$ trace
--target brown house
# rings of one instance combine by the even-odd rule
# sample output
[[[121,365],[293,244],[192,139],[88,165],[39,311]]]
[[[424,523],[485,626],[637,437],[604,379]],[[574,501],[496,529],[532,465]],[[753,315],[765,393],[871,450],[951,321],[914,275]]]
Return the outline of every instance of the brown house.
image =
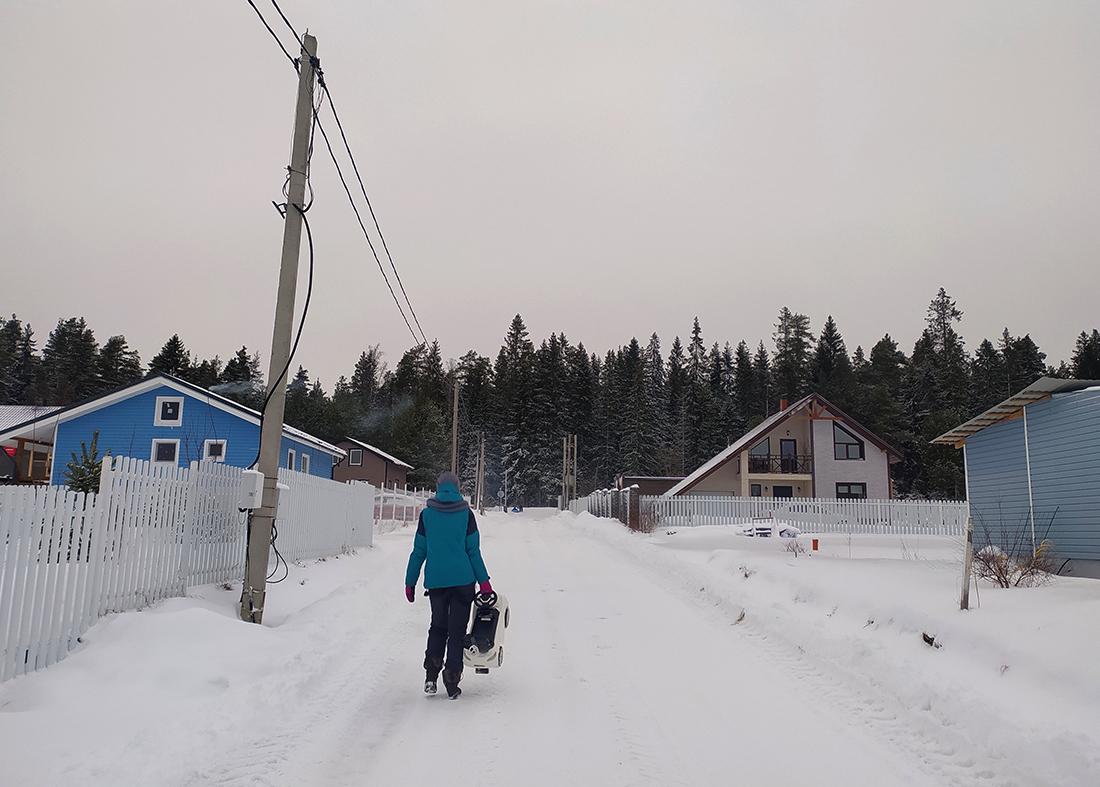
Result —
[[[407,481],[407,472],[413,469],[412,466],[362,441],[352,438],[346,438],[335,444],[346,452],[346,456],[333,467],[333,479],[340,482],[365,481],[377,487],[404,487]]]

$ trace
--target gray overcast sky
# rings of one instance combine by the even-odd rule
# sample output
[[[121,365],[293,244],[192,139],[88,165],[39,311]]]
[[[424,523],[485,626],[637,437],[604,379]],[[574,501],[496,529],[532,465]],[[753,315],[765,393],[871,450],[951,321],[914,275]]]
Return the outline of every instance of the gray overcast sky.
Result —
[[[536,340],[557,329],[597,351],[658,330],[666,346],[699,315],[707,340],[767,339],[781,305],[808,313],[816,333],[828,312],[836,317],[851,349],[891,332],[910,351],[929,300],[943,284],[966,312],[963,328],[969,347],[1003,329],[1029,331],[1054,362],[1067,356],[1078,331],[1097,326],[1100,283],[1100,2],[800,2],[731,0],[659,2],[284,0],[289,18],[318,35],[321,59],[392,249],[425,329],[453,357],[472,347],[494,356],[512,314],[522,312]],[[243,342],[267,356],[282,228],[273,211],[288,156],[295,78],[245,1],[2,0],[8,72],[0,85],[0,137],[6,186],[0,193],[1,308],[32,321],[42,342],[57,317],[84,314],[100,339],[124,332],[146,360],[173,331],[201,356],[228,355]],[[391,367],[409,342],[328,162],[315,158],[317,280],[300,360],[329,387],[366,345],[381,342]],[[276,21],[267,0],[255,2]]]

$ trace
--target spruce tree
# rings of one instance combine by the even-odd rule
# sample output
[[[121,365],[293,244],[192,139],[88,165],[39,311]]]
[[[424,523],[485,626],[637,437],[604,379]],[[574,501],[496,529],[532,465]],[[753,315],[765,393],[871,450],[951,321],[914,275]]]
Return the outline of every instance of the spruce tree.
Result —
[[[809,326],[809,319],[806,315],[793,312],[787,307],[783,307],[778,316],[773,337],[776,349],[773,372],[776,398],[792,402],[804,396],[808,389],[810,375],[812,336]]]
[[[380,346],[376,344],[362,352],[356,364],[350,382],[350,389],[356,398],[359,410],[365,414],[371,412],[375,405],[375,399],[378,393],[385,370]]]
[[[754,386],[750,420],[748,425],[750,428],[758,424],[771,414],[772,391],[774,390],[773,375],[769,355],[761,340],[753,359]]]
[[[83,318],[61,319],[50,334],[43,351],[42,373],[49,400],[52,404],[65,405],[91,397],[99,391],[99,384],[96,372],[98,347],[93,334]]]
[[[653,332],[646,347],[643,358],[646,411],[643,424],[644,442],[647,447],[646,472],[653,475],[665,475],[671,460],[669,442],[670,425],[668,396],[666,388],[666,371],[659,338],[657,334]]]
[[[172,375],[177,377],[186,378],[190,370],[191,364],[190,354],[187,350],[178,334],[173,334],[167,341],[159,352],[150,360],[149,367],[150,373],[160,373]]]
[[[848,409],[854,396],[855,377],[843,338],[840,333],[831,314],[825,323],[814,353],[812,365],[812,389],[843,409]]]
[[[91,441],[90,446],[81,440],[81,454],[79,459],[75,452],[71,452],[71,458],[66,467],[65,478],[66,484],[72,491],[89,493],[98,492],[103,461],[111,455],[109,451],[101,458],[98,453],[98,442],[99,432],[94,430]]]
[[[129,347],[124,336],[111,336],[101,348],[97,360],[97,375],[99,379],[100,389],[104,391],[116,389],[136,382],[142,378],[143,370],[138,353]]]
[[[683,476],[687,471],[687,431],[686,406],[688,382],[686,363],[686,359],[680,338],[676,336],[672,345],[667,362],[666,384],[667,390],[667,419],[669,432],[668,441],[669,460],[665,470],[670,475]]]
[[[1076,378],[1094,380],[1100,379],[1100,330],[1094,328],[1090,334],[1083,331],[1078,336],[1072,357],[1071,366],[1072,375]]]
[[[987,339],[981,342],[975,352],[971,367],[971,397],[972,401],[971,412],[975,414],[982,412],[1004,400],[1006,387],[1005,383],[1007,378],[1004,358],[1001,352]]]
[[[1046,373],[1045,353],[1041,353],[1029,334],[1014,339],[1005,327],[1001,341],[1001,351],[1004,359],[1006,379],[1005,399],[1025,388]]]
[[[265,391],[259,365],[258,355],[249,355],[247,347],[242,346],[222,368],[216,385],[211,388],[216,392],[255,409],[262,407]]]
[[[753,420],[756,385],[755,372],[751,353],[746,342],[741,339],[734,354],[733,369],[733,399],[737,414],[736,429],[736,438],[746,431]]]
[[[684,404],[686,424],[686,443],[685,447],[686,463],[689,470],[700,466],[712,456],[713,437],[711,430],[713,421],[712,406],[712,399],[710,395],[710,366],[698,318],[696,317],[693,324],[691,341],[688,348],[687,383]]]

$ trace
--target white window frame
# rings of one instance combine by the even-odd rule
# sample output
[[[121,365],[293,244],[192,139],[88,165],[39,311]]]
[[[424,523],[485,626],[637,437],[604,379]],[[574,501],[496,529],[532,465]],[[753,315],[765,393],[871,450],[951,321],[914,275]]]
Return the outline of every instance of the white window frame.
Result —
[[[309,474],[311,463],[311,457],[308,453],[304,452],[299,455],[300,471],[305,474]]]
[[[295,470],[295,461],[297,454],[296,450],[293,448],[287,448],[287,457],[286,468],[291,471]]]
[[[166,427],[181,427],[183,419],[184,403],[185,397],[179,396],[157,396],[154,417],[154,425]],[[174,421],[161,420],[162,404],[167,402],[177,402],[179,405],[179,418]]]
[[[210,461],[224,463],[227,450],[227,439],[205,439],[203,445],[203,461]],[[209,447],[214,444],[220,444],[222,447],[222,452],[220,457],[211,457],[209,453]]]
[[[178,467],[180,454],[180,439],[174,439],[154,438],[151,443],[150,463],[155,466],[167,466]],[[175,457],[173,461],[157,461],[157,448],[158,444],[174,444],[175,448]]]
[[[363,460],[363,449],[349,449],[349,465],[357,467],[362,466]],[[358,461],[355,461],[355,458],[358,453]]]

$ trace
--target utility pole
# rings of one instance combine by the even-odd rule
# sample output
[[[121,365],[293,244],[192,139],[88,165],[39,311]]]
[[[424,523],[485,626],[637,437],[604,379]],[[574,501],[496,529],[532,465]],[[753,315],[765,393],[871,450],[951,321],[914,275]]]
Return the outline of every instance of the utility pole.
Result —
[[[485,439],[484,432],[481,432],[479,442],[478,482],[478,509],[481,514],[485,513],[484,503],[485,481]]]
[[[459,387],[459,383],[457,373],[454,378],[453,389],[452,431],[452,439],[451,450],[452,456],[451,467],[451,471],[457,474],[458,470],[458,425],[459,403],[458,399]]]
[[[247,622],[262,623],[271,539],[278,503],[278,479],[286,388],[283,370],[287,370],[292,337],[294,309],[303,218],[297,208],[305,205],[307,157],[312,120],[317,42],[315,37],[306,33],[299,62],[299,81],[296,104],[287,205],[285,210],[283,244],[268,377],[269,384],[268,399],[262,417],[258,469],[265,476],[261,506],[250,515],[244,579],[240,607],[240,618]]]
[[[563,437],[563,454],[562,477],[561,510],[568,510],[569,502],[576,497],[577,459],[577,434],[571,434]]]

